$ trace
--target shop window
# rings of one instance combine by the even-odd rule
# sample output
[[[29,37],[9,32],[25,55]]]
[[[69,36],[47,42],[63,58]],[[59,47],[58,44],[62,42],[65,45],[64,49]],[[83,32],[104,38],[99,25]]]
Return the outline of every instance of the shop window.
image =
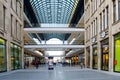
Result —
[[[11,44],[11,68],[12,70],[19,69],[20,69],[22,64],[21,65],[22,61],[21,63],[22,59],[21,61],[22,56],[20,55],[22,55],[21,52],[22,52],[20,47],[12,43]]]
[[[8,70],[5,68],[7,67],[6,58],[6,54],[5,41],[2,39],[0,39],[0,72]]]
[[[120,33],[116,35],[115,38],[115,48],[114,61],[114,71],[119,72],[120,72]]]
[[[13,71],[14,67],[14,59],[15,61],[14,54],[14,46],[15,45],[11,44],[11,68]]]

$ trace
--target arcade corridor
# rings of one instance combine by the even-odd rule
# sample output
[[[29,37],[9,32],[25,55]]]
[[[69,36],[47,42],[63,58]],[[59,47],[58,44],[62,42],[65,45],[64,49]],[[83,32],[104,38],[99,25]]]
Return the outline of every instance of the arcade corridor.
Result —
[[[120,80],[120,0],[0,0],[0,80]],[[52,68],[54,70],[48,70]]]

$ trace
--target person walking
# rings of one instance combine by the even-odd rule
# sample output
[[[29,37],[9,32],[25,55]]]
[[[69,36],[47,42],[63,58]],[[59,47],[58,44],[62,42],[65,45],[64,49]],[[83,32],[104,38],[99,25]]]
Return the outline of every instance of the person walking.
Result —
[[[35,62],[35,66],[37,70],[39,66],[39,61],[36,59]]]

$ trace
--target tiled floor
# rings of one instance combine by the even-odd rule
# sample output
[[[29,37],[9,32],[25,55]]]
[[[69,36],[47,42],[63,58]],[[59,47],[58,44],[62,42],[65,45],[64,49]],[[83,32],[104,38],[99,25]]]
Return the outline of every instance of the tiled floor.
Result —
[[[0,73],[0,80],[120,80],[120,73],[110,73],[109,71],[109,73],[105,71],[101,71],[86,69],[80,69],[80,67],[58,67],[58,66],[53,69],[55,70],[48,70],[47,67],[41,67],[38,69],[32,68],[34,69],[24,69],[15,71],[8,73]]]

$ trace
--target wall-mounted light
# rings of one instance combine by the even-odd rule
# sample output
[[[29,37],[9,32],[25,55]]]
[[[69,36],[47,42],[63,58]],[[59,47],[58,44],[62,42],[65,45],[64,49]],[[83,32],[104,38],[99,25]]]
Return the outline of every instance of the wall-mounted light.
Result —
[[[42,56],[44,55],[40,52],[36,50],[35,51],[36,53],[41,55]]]

